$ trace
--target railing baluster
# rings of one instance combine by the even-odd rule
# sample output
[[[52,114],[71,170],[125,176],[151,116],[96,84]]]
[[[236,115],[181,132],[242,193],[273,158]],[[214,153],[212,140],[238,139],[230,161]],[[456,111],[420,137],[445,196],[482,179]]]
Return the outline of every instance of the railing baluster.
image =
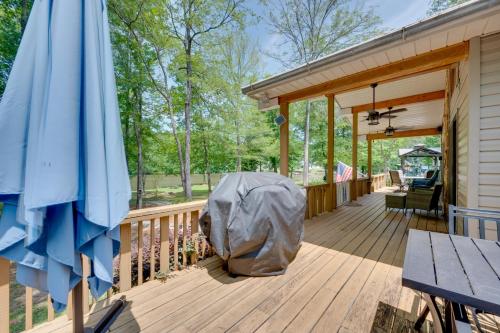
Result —
[[[174,254],[173,252],[174,260],[174,270],[178,270],[179,267],[178,266],[179,262],[178,257],[178,253],[179,233],[179,216],[182,214],[176,214],[174,220]]]
[[[66,311],[66,315],[69,321],[70,320],[71,320],[73,316],[73,300],[72,302],[73,296],[73,292],[71,289],[68,295],[67,307]]]
[[[155,259],[155,227],[157,223],[157,220],[159,224],[159,219],[151,219],[150,222],[150,281],[153,281],[155,277],[155,268],[156,264]]]
[[[25,290],[25,329],[27,330],[32,328],[33,326],[33,289],[29,287],[26,287]]]
[[[84,313],[85,314],[89,312],[89,289],[87,277],[90,275],[90,265],[88,257],[82,255],[82,268],[83,272],[82,283],[83,281],[82,287],[83,295],[82,293],[83,300],[82,304]]]
[[[165,216],[160,218],[160,271],[164,273],[168,273],[170,269],[169,268],[169,238],[170,222],[173,218],[173,215]]]
[[[137,226],[137,235],[138,243],[137,247],[138,269],[137,268],[138,274],[138,285],[142,285],[143,283],[143,249],[144,243],[143,245],[144,240],[143,229],[143,221],[138,221]]]
[[[469,218],[465,217],[463,219],[463,228],[464,236],[469,236],[469,228],[468,219]]]
[[[189,218],[190,220],[190,214],[189,212],[185,212],[183,213],[182,234],[183,238],[182,239],[182,263],[183,269],[185,269],[187,265],[187,222]]]
[[[480,239],[486,239],[485,234],[485,220],[483,219],[479,219],[479,231]]]
[[[191,264],[196,264],[198,259],[198,253],[199,249],[198,242],[198,220],[199,212],[200,211],[196,210],[194,211],[193,212],[192,210],[190,222],[191,220],[191,237],[194,247],[194,252],[195,250],[194,256],[192,256]]]
[[[53,307],[52,300],[50,295],[48,295],[47,298],[47,315],[48,321],[50,321],[54,320],[55,316],[54,308]]]
[[[0,332],[9,332],[10,312],[9,310],[10,294],[9,282],[10,278],[10,262],[4,258],[0,257]]]
[[[120,293],[131,289],[131,223],[125,223],[120,226],[121,235],[120,236],[121,240],[120,253]]]

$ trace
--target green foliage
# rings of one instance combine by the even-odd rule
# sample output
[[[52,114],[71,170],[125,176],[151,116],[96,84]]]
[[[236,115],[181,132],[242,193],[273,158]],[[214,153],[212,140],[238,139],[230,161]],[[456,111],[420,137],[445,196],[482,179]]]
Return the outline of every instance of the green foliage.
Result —
[[[428,15],[432,15],[440,12],[445,10],[449,8],[466,2],[470,0],[430,0],[429,7],[428,11],[427,12]]]
[[[31,5],[32,1],[24,0],[2,0],[0,3],[0,83],[0,100],[4,90],[10,72],[21,38],[23,27],[25,24]]]

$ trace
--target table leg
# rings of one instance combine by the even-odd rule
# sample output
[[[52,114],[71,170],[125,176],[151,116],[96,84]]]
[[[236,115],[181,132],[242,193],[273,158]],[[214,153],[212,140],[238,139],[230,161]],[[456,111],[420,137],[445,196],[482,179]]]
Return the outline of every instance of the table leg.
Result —
[[[444,328],[443,321],[435,300],[435,297],[425,293],[423,293],[423,297],[426,302],[426,305],[424,309],[417,320],[414,327],[418,331],[421,327],[425,320],[429,312],[430,312],[433,319],[434,327],[434,333],[444,333]]]

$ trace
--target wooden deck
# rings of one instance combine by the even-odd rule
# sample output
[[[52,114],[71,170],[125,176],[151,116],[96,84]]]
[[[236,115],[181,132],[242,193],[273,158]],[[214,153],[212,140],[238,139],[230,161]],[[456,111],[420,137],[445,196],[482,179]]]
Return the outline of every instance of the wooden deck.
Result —
[[[375,193],[359,199],[360,207],[344,206],[335,211],[307,221],[303,247],[285,275],[265,278],[229,277],[221,268],[221,261],[215,257],[202,261],[199,267],[182,272],[165,282],[153,281],[125,292],[129,305],[113,324],[111,332],[255,332],[310,332],[391,332],[407,331],[408,319],[414,320],[423,305],[419,294],[401,286],[401,275],[408,228],[446,232],[445,221],[428,216],[408,213],[405,217],[401,211],[385,211],[383,193]],[[62,317],[52,322],[35,328],[35,332],[71,332],[71,323]],[[95,324],[106,304],[95,307],[87,320],[88,325]],[[493,320],[492,327],[498,328],[497,323]],[[375,316],[378,320],[373,329]]]

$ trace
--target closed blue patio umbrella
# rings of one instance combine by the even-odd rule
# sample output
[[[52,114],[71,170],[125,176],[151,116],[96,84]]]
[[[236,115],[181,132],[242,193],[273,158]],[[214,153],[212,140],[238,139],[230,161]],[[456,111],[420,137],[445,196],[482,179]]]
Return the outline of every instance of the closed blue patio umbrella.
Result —
[[[55,311],[60,311],[65,308],[69,291],[82,280],[81,254],[91,258],[91,273],[88,280],[93,296],[97,298],[111,287],[113,280],[112,261],[119,249],[119,224],[128,213],[131,194],[118,109],[109,30],[105,0],[35,0],[29,20],[0,105],[0,201],[5,203],[0,221],[0,255],[17,263],[17,279],[21,284],[49,292],[54,302]]]

